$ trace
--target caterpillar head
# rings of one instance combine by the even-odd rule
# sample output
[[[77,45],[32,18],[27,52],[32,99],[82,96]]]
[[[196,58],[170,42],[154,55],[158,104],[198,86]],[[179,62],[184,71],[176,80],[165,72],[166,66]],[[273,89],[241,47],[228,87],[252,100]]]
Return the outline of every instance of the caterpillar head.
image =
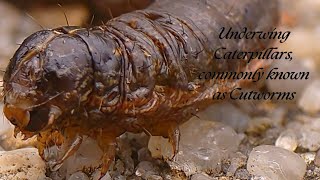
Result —
[[[65,32],[63,28],[52,30],[44,30],[34,33],[25,40],[16,52],[8,65],[4,78],[4,114],[17,128],[25,134],[32,135],[48,127],[55,121],[64,115],[79,107],[82,102],[86,101],[88,94],[90,94],[93,81],[93,74],[91,60],[91,55],[85,42],[80,38],[71,35]]]

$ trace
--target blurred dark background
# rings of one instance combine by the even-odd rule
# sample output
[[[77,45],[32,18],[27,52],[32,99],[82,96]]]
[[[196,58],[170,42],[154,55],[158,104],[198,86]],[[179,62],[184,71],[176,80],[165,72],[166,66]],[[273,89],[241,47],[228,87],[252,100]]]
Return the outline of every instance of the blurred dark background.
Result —
[[[86,7],[89,11],[89,17],[92,17],[94,14],[93,25],[101,24],[101,21],[105,21],[109,19],[113,16],[114,17],[118,16],[124,13],[139,9],[144,9],[149,5],[155,0],[76,0],[78,1],[70,0],[14,0],[8,0],[7,2],[24,11],[28,12],[34,9],[42,9],[58,7],[59,3],[62,7],[66,7],[80,5]],[[91,18],[87,19],[87,23],[91,23]],[[62,8],[66,10],[67,12],[67,8]]]

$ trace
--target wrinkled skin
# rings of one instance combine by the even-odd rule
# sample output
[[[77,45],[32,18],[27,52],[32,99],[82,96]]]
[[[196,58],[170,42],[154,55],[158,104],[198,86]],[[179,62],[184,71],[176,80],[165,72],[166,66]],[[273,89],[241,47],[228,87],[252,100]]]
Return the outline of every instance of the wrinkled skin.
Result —
[[[4,78],[5,105],[4,110],[5,115],[16,127],[16,132],[23,132],[27,138],[37,134],[39,154],[43,156],[44,149],[53,145],[65,145],[64,154],[49,163],[52,170],[57,170],[66,158],[73,154],[80,145],[84,134],[97,140],[104,153],[102,160],[102,175],[106,172],[115,155],[115,138],[127,131],[136,133],[141,132],[148,134],[168,137],[176,154],[178,150],[179,134],[179,125],[187,120],[199,111],[213,102],[212,97],[215,92],[228,92],[241,85],[241,81],[211,80],[198,80],[197,76],[199,72],[208,71],[237,71],[255,69],[265,65],[259,61],[249,65],[243,61],[214,60],[212,54],[216,48],[223,46],[230,50],[241,49],[247,51],[263,50],[272,42],[267,40],[263,41],[256,39],[248,41],[220,40],[217,33],[221,27],[232,27],[239,30],[244,27],[266,31],[272,30],[277,23],[278,17],[277,4],[276,0],[271,0],[267,2],[260,0],[246,0],[234,5],[235,1],[231,0],[222,1],[218,0],[180,0],[178,1],[159,1],[143,11],[136,11],[113,19],[102,26],[92,28],[89,30],[77,27],[64,27],[36,32],[24,41],[11,60]]]

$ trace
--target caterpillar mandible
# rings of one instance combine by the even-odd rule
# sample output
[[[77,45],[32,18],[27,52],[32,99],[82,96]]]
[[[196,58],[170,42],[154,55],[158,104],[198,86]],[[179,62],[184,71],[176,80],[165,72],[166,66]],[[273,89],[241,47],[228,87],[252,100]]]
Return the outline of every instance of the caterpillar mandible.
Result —
[[[109,21],[102,25],[88,29],[71,26],[60,27],[55,29],[39,31],[26,38],[11,60],[6,70],[4,78],[4,114],[15,126],[15,132],[21,132],[27,137],[37,135],[39,153],[43,158],[45,148],[54,144],[60,145],[69,144],[63,156],[56,159],[51,165],[52,170],[57,170],[66,158],[76,151],[80,144],[84,135],[96,139],[104,154],[102,158],[102,175],[106,172],[115,155],[115,138],[127,131],[137,133],[141,132],[168,137],[173,146],[175,154],[178,150],[179,134],[179,125],[187,120],[209,104],[214,103],[211,96],[216,92],[230,91],[241,84],[237,81],[201,80],[197,78],[198,72],[209,71],[246,71],[248,64],[244,61],[227,61],[214,59],[213,53],[216,48],[223,46],[231,50],[239,49],[249,51],[264,50],[273,40],[263,40],[254,39],[249,41],[229,40],[222,40],[218,38],[218,32],[221,27],[230,27],[240,31],[242,27],[247,27],[251,30],[269,31],[278,24],[278,8],[276,0],[244,0],[240,2],[232,0],[179,0],[173,1],[163,0],[156,2],[146,9],[124,14]]]

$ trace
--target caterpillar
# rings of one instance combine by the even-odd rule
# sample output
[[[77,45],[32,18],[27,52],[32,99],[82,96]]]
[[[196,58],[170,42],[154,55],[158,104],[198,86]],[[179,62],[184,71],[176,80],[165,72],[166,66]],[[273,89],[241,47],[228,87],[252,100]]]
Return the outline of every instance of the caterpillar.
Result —
[[[221,27],[230,27],[240,31],[244,26],[251,30],[271,31],[278,22],[278,9],[277,0],[244,0],[240,2],[232,0],[178,0],[174,1],[162,0],[154,3],[145,9],[131,12],[112,19],[104,24],[90,29],[72,26],[66,26],[48,30],[38,31],[26,38],[11,59],[4,76],[4,114],[11,123],[15,125],[15,133],[22,132],[26,138],[36,135],[38,139],[38,146],[39,154],[44,158],[44,150],[54,144],[65,147],[64,154],[49,162],[52,170],[57,170],[66,158],[73,154],[81,144],[84,134],[96,140],[103,152],[101,172],[106,173],[115,156],[116,138],[127,131],[135,133],[144,132],[150,135],[157,135],[168,137],[176,154],[178,152],[179,134],[179,125],[210,104],[214,103],[212,97],[215,92],[228,92],[241,85],[241,81],[227,80],[202,80],[197,78],[199,72],[214,71],[249,71],[248,67],[255,68],[264,64],[259,61],[248,63],[244,60],[231,61],[215,59],[213,55],[214,50],[223,46],[230,50],[240,49],[246,51],[262,50],[269,46],[272,40],[251,39],[247,41],[219,39],[218,32]]]

